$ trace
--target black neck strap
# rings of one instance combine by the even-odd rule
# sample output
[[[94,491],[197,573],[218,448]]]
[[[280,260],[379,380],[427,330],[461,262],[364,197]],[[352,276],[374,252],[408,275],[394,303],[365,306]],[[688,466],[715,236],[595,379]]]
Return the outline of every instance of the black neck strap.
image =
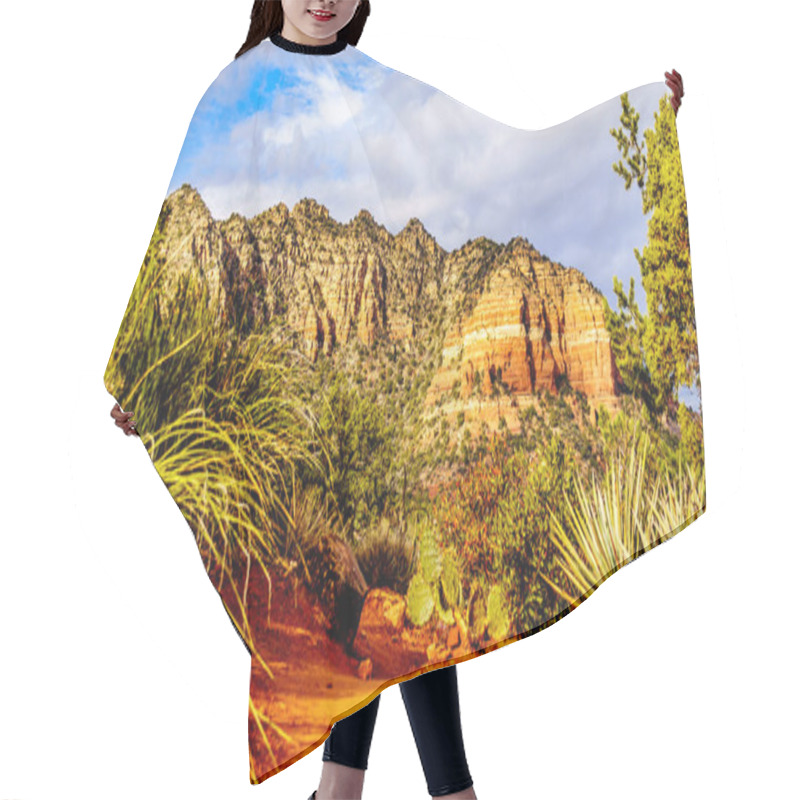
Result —
[[[322,55],[333,54],[343,51],[347,46],[347,41],[343,38],[339,38],[335,41],[327,44],[315,45],[302,44],[285,38],[280,32],[275,32],[270,37],[270,41],[275,45],[287,51],[307,54],[312,55]]]

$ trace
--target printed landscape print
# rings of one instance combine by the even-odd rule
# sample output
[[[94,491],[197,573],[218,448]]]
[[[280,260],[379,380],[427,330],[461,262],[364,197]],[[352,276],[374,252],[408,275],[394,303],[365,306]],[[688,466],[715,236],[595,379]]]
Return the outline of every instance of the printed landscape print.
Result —
[[[319,187],[331,186],[331,205],[377,191],[374,207],[336,218],[323,200],[273,177],[286,199],[260,203],[258,193],[235,191],[237,179],[267,183],[268,158],[261,163],[259,177],[231,166],[222,182],[219,137],[202,162],[203,113],[226,113],[212,102],[198,108],[105,372],[105,387],[134,417],[152,462],[194,533],[204,565],[252,659],[249,716],[250,782],[260,783],[323,744],[333,722],[361,708],[391,684],[492,651],[550,626],[581,603],[611,574],[683,529],[706,510],[702,410],[685,194],[674,115],[662,83],[630,92],[650,114],[650,127],[640,132],[638,110],[627,93],[559,126],[536,132],[505,127],[406,76],[386,70],[385,78],[429,95],[431,119],[466,117],[471,134],[481,127],[487,158],[438,172],[424,191],[412,181],[420,163],[409,161],[407,185],[392,196],[389,175],[372,172],[377,187],[351,198],[339,163],[312,162]],[[295,106],[306,115],[291,136],[269,131],[270,147],[313,148],[317,137],[297,87],[330,79],[331,67],[315,63],[295,86]],[[485,143],[514,134],[517,165],[534,152],[540,158],[523,177],[483,168],[504,157]],[[345,114],[340,136],[369,159],[369,144]],[[263,47],[233,77],[242,82],[247,67],[264,87]],[[207,126],[228,142],[265,109],[258,107],[226,131]],[[415,200],[426,211],[387,228]],[[405,119],[398,96],[384,93],[396,120]],[[387,70],[356,52],[359,69]],[[254,208],[226,209],[226,203],[245,196]],[[472,193],[466,184],[482,187],[500,181],[488,194]],[[367,102],[376,89],[361,75]],[[280,124],[292,131],[287,105]],[[353,97],[337,95],[353,111]]]

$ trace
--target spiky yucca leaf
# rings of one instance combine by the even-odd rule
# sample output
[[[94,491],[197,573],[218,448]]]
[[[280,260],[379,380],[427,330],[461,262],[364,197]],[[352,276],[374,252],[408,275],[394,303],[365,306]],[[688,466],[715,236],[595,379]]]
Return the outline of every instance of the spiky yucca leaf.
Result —
[[[355,552],[364,575],[370,585],[387,587],[401,594],[405,593],[415,569],[415,543],[413,537],[407,535],[397,523],[393,524],[387,519],[383,518],[377,527],[370,528],[358,544]]]
[[[655,545],[672,537],[706,509],[706,489],[704,465],[701,463],[695,466],[687,465],[681,460],[678,470],[678,474],[674,479],[658,477],[651,499],[651,520],[645,549],[652,549]]]
[[[577,596],[571,596],[542,575],[543,579],[563,598],[574,604],[589,594],[607,577],[642,549],[646,534],[648,506],[644,499],[644,477],[647,452],[650,443],[647,435],[634,433],[634,444],[629,447],[627,457],[620,450],[612,457],[601,482],[592,472],[591,486],[587,489],[582,479],[578,478],[576,489],[579,506],[568,506],[568,526],[564,526],[555,514],[551,514],[551,539],[563,557],[556,562],[577,589]]]

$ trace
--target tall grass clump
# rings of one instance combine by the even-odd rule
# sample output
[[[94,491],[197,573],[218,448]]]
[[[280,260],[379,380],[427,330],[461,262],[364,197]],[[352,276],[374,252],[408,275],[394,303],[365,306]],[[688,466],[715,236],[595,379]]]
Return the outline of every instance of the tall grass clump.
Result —
[[[569,505],[566,521],[553,514],[551,538],[560,555],[557,564],[574,588],[571,592],[551,584],[554,591],[574,606],[586,598],[610,575],[657,544],[671,537],[699,515],[706,506],[702,464],[687,468],[680,459],[678,473],[658,472],[664,462],[657,454],[650,435],[634,423],[628,441],[612,449],[607,458],[606,468],[601,475],[593,469],[588,480],[577,475],[575,488],[577,501]]]
[[[355,553],[365,578],[371,587],[385,587],[404,595],[415,570],[416,560],[416,541],[413,535],[407,534],[400,522],[384,518],[369,528],[358,542]]]
[[[285,499],[288,495],[286,477],[297,463],[312,462],[319,468],[312,451],[313,421],[300,397],[306,361],[292,346],[290,332],[274,322],[247,336],[226,325],[224,308],[212,297],[206,280],[188,270],[176,276],[168,271],[172,258],[161,255],[162,227],[156,231],[127,308],[105,376],[106,385],[125,409],[133,411],[139,433],[156,468],[193,531],[207,570],[219,589],[228,577],[247,627],[246,596],[251,568],[255,562],[264,570],[277,558],[289,515]]]

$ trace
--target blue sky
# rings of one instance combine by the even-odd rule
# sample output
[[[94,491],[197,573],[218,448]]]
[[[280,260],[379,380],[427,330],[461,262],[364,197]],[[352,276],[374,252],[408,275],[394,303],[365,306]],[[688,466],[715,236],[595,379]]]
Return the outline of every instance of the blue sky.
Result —
[[[609,130],[620,126],[621,105],[618,96],[557,125],[534,131],[507,125],[414,78],[380,64],[353,46],[323,57],[287,52],[267,40],[227,66],[200,100],[184,143],[167,193],[188,181],[199,190],[215,219],[225,219],[234,211],[250,217],[283,200],[290,208],[306,195],[325,205],[333,218],[345,224],[364,207],[394,235],[415,216],[447,251],[482,235],[501,243],[520,235],[551,260],[579,269],[615,305],[612,276],[617,274],[626,290],[631,276],[635,276],[639,306],[646,307],[633,248],[646,245],[647,219],[641,212],[641,193],[634,183],[629,191],[611,166],[621,156]],[[640,134],[652,125],[659,98],[669,90],[662,81],[630,89],[629,98],[640,115]],[[513,92],[513,80],[498,89]]]

